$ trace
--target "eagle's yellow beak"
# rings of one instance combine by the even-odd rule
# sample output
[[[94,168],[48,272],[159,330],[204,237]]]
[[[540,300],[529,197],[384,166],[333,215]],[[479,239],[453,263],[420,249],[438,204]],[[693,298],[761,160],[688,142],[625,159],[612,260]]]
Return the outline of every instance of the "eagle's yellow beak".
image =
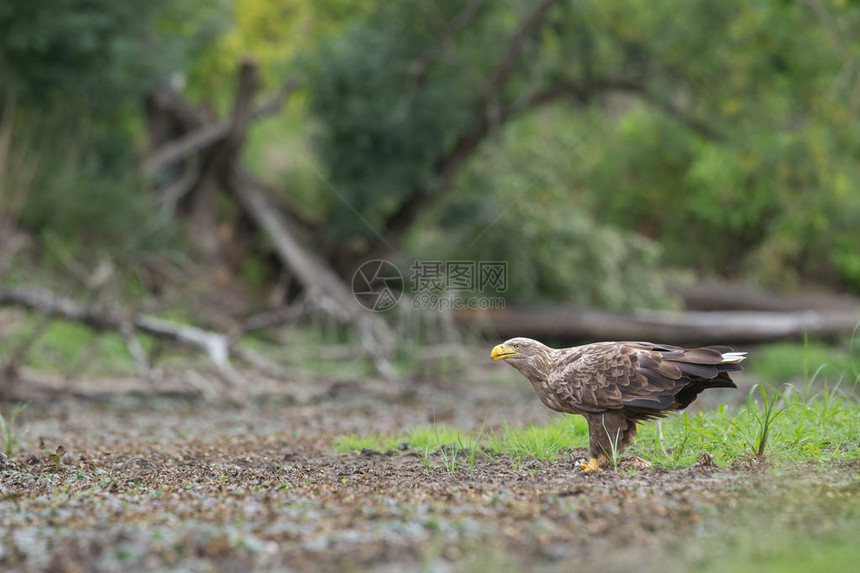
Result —
[[[518,354],[515,350],[505,344],[501,344],[494,347],[491,352],[491,356],[493,361],[502,360]]]

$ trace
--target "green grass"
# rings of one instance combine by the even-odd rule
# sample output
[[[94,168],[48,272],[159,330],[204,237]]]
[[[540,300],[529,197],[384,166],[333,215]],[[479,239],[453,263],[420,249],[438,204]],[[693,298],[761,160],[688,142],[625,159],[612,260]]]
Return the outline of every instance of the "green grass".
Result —
[[[529,426],[518,428],[505,427],[502,431],[492,433],[487,441],[487,446],[490,451],[508,455],[518,466],[523,461],[529,459],[552,462],[563,452],[573,449],[588,447],[588,428],[585,419],[579,416],[562,416],[556,418],[549,424],[545,426]]]
[[[425,468],[429,468],[431,456],[437,456],[447,471],[454,472],[473,468],[479,456],[489,457],[506,454],[518,468],[525,460],[554,461],[560,455],[572,449],[587,447],[588,440],[585,420],[580,417],[565,416],[556,418],[546,426],[505,427],[495,432],[485,432],[483,428],[472,432],[459,430],[442,425],[416,426],[399,435],[372,434],[367,436],[353,434],[336,437],[333,441],[334,448],[341,453],[366,449],[385,451],[404,447],[409,449],[424,462]]]
[[[641,426],[639,436],[632,450],[636,454],[660,466],[672,468],[692,465],[701,453],[711,454],[719,465],[728,465],[739,459],[762,457],[775,463],[824,462],[836,460],[855,460],[860,458],[857,437],[860,433],[860,410],[856,398],[825,386],[814,394],[800,392],[787,385],[782,392],[755,387],[751,390],[747,406],[737,409],[721,406],[717,411],[690,416],[686,414],[674,415],[663,421],[664,443],[660,444],[656,423]]]
[[[359,451],[366,449],[383,451],[387,451],[397,449],[400,443],[398,439],[377,434],[373,434],[366,436],[362,436],[355,434],[337,436],[333,442],[334,448],[340,453]]]
[[[381,451],[388,451],[404,447],[408,448],[423,461],[425,468],[429,469],[430,455],[437,455],[448,472],[455,473],[465,469],[473,470],[479,453],[487,455],[481,444],[484,430],[473,433],[459,431],[435,424],[431,426],[418,426],[401,435],[395,436],[376,434],[365,436],[354,434],[339,436],[333,440],[333,447],[340,453],[369,449]]]
[[[718,465],[730,465],[739,460],[763,459],[775,464],[858,460],[860,453],[857,438],[860,434],[860,407],[854,395],[824,385],[813,392],[811,386],[802,392],[785,385],[782,391],[755,386],[751,391],[746,406],[732,409],[724,405],[714,412],[672,415],[662,421],[664,440],[660,441],[657,423],[651,422],[640,426],[639,435],[633,447],[621,456],[638,456],[659,467],[678,468],[694,465],[702,454],[709,454]],[[485,456],[506,455],[517,469],[526,460],[550,462],[573,449],[589,447],[586,421],[581,416],[562,416],[543,426],[509,427],[489,432],[466,432],[438,425],[414,427],[399,435],[341,436],[335,439],[334,446],[340,452],[368,449],[385,450],[404,445],[417,454],[428,468],[432,455],[440,456],[446,468],[453,472],[461,468],[462,455],[472,456],[469,466],[473,468],[476,451]]]

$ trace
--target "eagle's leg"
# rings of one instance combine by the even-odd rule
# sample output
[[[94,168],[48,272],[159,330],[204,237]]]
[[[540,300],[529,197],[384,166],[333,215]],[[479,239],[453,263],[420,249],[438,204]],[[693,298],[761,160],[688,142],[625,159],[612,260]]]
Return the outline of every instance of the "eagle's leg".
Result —
[[[616,410],[593,414],[585,414],[589,426],[590,452],[591,460],[580,468],[584,471],[594,471],[606,466],[613,460],[618,461],[620,455],[632,442],[636,434],[636,421],[628,419],[624,413]]]

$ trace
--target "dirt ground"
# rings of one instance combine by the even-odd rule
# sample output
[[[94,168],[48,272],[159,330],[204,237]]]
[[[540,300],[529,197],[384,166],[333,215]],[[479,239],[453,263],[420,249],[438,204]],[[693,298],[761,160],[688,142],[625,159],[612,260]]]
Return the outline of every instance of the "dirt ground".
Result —
[[[741,513],[753,528],[794,521],[811,531],[857,525],[857,516],[838,509],[842,500],[858,498],[858,465],[783,468],[777,471],[752,464],[734,468],[700,466],[671,471],[659,469],[581,474],[573,462],[586,454],[577,450],[553,463],[528,462],[516,470],[507,458],[477,456],[474,471],[448,472],[437,455],[425,462],[408,450],[338,454],[332,449],[332,437],[346,433],[396,432],[433,420],[465,429],[547,421],[550,415],[525,388],[424,388],[406,395],[373,395],[333,390],[301,403],[272,397],[247,406],[216,406],[186,400],[129,398],[108,403],[67,400],[31,405],[19,421],[22,443],[11,459],[0,459],[0,565],[7,570],[82,571],[180,570],[185,571],[311,570],[332,571],[487,571],[491,570],[680,571],[720,551],[712,548],[728,525],[737,531]],[[831,501],[836,512],[823,512],[794,493],[814,488]]]

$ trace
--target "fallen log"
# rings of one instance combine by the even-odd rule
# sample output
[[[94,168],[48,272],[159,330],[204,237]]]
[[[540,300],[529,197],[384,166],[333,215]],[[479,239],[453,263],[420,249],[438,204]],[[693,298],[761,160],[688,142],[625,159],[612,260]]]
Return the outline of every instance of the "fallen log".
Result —
[[[855,308],[853,312],[827,311],[766,312],[758,311],[699,311],[679,312],[657,311],[638,311],[628,314],[558,305],[541,305],[537,306],[510,306],[506,309],[482,311],[463,311],[456,313],[455,318],[460,325],[503,339],[518,336],[572,342],[607,340],[642,340],[680,344],[749,344],[791,339],[802,339],[805,334],[817,338],[832,339],[851,334],[860,324],[860,308]]]
[[[111,330],[121,333],[130,328],[145,334],[167,339],[187,347],[198,349],[204,352],[224,380],[235,387],[243,382],[241,376],[235,371],[230,362],[231,354],[235,353],[229,336],[190,325],[178,323],[152,316],[142,314],[129,317],[114,310],[82,305],[71,299],[57,295],[41,287],[31,286],[26,288],[0,289],[0,306],[15,306],[39,312],[45,315],[83,324],[97,331]]]
[[[839,311],[852,312],[860,309],[860,298],[854,296],[814,291],[804,291],[788,294],[776,294],[742,284],[723,282],[709,282],[690,285],[677,285],[668,287],[670,293],[681,298],[687,310],[740,310],[784,312],[813,310],[826,311]]]
[[[228,180],[228,185],[246,212],[271,238],[277,253],[284,265],[292,271],[308,292],[306,299],[334,315],[343,322],[352,326],[357,333],[364,351],[370,356],[377,371],[388,380],[397,379],[396,372],[388,357],[392,353],[393,335],[383,321],[360,308],[351,292],[337,274],[316,254],[304,247],[292,231],[294,227],[287,214],[281,212],[267,197],[239,172],[235,171]]]

